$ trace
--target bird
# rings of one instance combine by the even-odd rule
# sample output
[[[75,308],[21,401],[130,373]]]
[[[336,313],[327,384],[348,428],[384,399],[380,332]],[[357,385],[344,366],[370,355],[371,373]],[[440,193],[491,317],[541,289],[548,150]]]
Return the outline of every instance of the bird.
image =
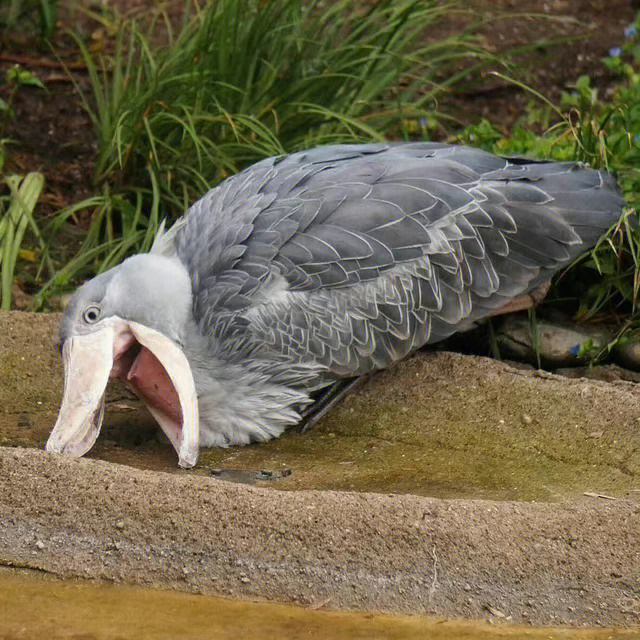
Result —
[[[95,444],[104,414],[104,392],[109,379],[119,380],[142,399],[178,453],[178,465],[187,468],[196,465],[200,446],[222,447],[268,441],[298,422],[317,394],[334,384],[386,367],[426,344],[437,342],[486,318],[526,303],[557,272],[594,245],[621,215],[625,203],[614,176],[576,162],[557,162],[496,155],[473,147],[432,142],[329,145],[265,159],[223,181],[192,205],[169,230],[162,224],[148,253],[134,255],[82,285],[73,295],[61,320],[60,343],[66,378],[60,412],[46,446],[48,451],[81,456]]]

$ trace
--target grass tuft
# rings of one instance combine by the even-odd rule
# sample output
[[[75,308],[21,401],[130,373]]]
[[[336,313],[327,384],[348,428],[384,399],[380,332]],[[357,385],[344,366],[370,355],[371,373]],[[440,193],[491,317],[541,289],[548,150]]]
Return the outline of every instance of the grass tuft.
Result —
[[[194,3],[179,32],[163,47],[156,46],[153,32],[142,32],[134,21],[122,25],[112,58],[95,57],[78,38],[90,76],[93,94],[84,101],[98,134],[99,152],[94,179],[98,195],[61,213],[50,229],[53,233],[78,208],[93,209],[92,224],[80,255],[47,288],[55,290],[83,271],[94,272],[113,266],[125,253],[147,249],[160,221],[181,214],[185,208],[222,179],[263,158],[328,143],[381,140],[386,136],[398,138],[439,125],[447,116],[438,111],[439,98],[474,81],[480,68],[496,59],[476,46],[470,32],[430,40],[424,35],[441,25],[457,4],[423,0],[383,0],[357,7],[349,0],[335,2],[290,0],[219,0],[202,8]]]
[[[6,310],[10,308],[13,282],[16,264],[26,230],[30,227],[34,235],[42,242],[41,236],[33,216],[33,211],[44,186],[44,175],[33,171],[23,178],[16,175],[9,176],[4,180],[10,191],[10,195],[0,198],[0,309]]]

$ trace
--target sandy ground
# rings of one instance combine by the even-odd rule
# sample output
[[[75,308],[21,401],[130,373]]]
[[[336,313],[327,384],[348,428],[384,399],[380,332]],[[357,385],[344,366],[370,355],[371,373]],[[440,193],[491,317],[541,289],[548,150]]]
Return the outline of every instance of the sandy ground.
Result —
[[[0,445],[0,476],[0,566],[30,568],[65,577],[77,576],[244,598],[258,598],[336,608],[414,613],[549,625],[631,626],[640,622],[640,542],[638,388],[629,382],[607,383],[518,370],[492,360],[444,353],[419,355],[369,380],[309,434],[290,434],[272,443],[232,450],[204,452],[195,471],[178,471],[172,448],[154,438],[155,430],[136,408],[123,413],[126,426],[108,426],[91,454],[106,460],[62,458],[33,449],[42,447],[61,395],[61,372],[55,348],[57,316],[0,313]],[[253,486],[230,483],[210,475],[213,466],[229,471],[283,467],[292,470],[284,479]],[[115,392],[110,407],[126,404]],[[131,434],[147,434],[137,442]]]

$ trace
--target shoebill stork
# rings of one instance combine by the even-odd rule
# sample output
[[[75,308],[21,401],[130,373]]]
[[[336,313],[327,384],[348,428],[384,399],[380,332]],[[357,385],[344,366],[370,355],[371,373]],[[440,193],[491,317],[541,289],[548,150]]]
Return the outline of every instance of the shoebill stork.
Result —
[[[104,409],[104,392],[109,378],[119,379],[142,399],[175,448],[183,468],[195,465],[200,446],[228,446],[272,439],[297,422],[312,393],[337,381],[383,368],[425,344],[439,341],[483,318],[514,306],[587,249],[619,218],[624,203],[613,177],[573,162],[556,163],[500,157],[473,148],[434,143],[333,145],[261,161],[220,184],[195,203],[169,231],[160,230],[149,254],[134,256],[83,285],[73,296],[60,324],[65,384],[60,414],[46,446],[49,451],[80,456],[89,450],[98,436]]]

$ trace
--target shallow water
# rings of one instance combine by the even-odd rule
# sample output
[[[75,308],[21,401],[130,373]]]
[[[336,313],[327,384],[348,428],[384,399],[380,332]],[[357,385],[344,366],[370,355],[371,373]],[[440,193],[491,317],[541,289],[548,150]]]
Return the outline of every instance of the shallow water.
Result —
[[[373,639],[487,640],[500,638],[538,640],[616,640],[640,638],[640,629],[586,629],[515,627],[503,622],[493,625],[483,622],[461,622],[432,617],[403,617],[310,609],[306,607],[257,602],[237,601],[208,596],[80,580],[61,580],[28,572],[5,570],[0,572],[0,638],[16,640],[38,638],[72,638],[86,640],[132,640],[189,638],[193,640],[247,638],[287,640],[295,638]]]
[[[640,445],[637,410],[640,395],[637,385],[574,380],[510,369],[495,361],[443,353],[413,357],[365,381],[306,435],[290,432],[274,442],[224,450],[203,450],[196,473],[282,489],[346,490],[412,494],[448,498],[556,501],[573,500],[588,492],[619,498],[636,498],[640,479]],[[58,318],[10,313],[0,315],[0,445],[43,448],[56,418],[62,390],[62,372],[55,344]],[[148,414],[140,409],[140,404],[115,385],[108,391],[105,425],[89,456],[141,468],[178,472],[176,455]],[[262,470],[273,474],[265,480]]]

